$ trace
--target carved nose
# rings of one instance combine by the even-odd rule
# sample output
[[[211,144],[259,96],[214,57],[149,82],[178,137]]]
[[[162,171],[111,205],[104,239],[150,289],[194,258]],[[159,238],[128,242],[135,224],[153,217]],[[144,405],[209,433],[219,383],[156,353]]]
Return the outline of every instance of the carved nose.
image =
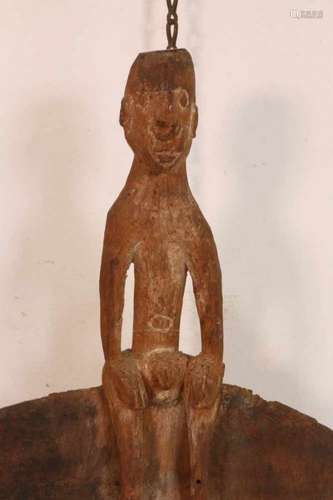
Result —
[[[162,129],[164,129],[169,128],[172,123],[169,123],[171,122],[166,120],[160,119],[156,119],[156,120],[155,124],[157,128]]]
[[[153,127],[153,132],[156,137],[160,140],[165,140],[163,141],[169,140],[175,137],[178,133],[180,129],[180,127],[179,123],[178,123],[173,120],[169,120],[159,118],[155,120]]]

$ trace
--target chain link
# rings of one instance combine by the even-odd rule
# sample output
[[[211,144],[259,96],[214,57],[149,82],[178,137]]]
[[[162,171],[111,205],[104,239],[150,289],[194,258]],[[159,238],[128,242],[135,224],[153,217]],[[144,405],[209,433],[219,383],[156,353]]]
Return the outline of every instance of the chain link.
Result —
[[[178,34],[178,17],[177,12],[178,0],[167,0],[168,13],[167,18],[167,24],[166,28],[168,43],[167,49],[169,50],[173,49],[177,49],[176,45]]]

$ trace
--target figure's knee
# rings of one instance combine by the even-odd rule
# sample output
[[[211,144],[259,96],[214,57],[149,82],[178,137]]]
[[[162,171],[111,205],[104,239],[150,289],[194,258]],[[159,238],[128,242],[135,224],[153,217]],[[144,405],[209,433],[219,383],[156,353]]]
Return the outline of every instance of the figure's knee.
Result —
[[[119,357],[113,359],[105,363],[103,371],[103,386],[106,392],[107,397],[115,402],[119,402],[126,407],[135,410],[143,408],[147,405],[147,396],[144,382],[134,355],[129,350],[121,353]]]
[[[185,383],[184,392],[187,405],[192,408],[203,409],[210,409],[220,400],[222,389],[224,370],[224,364],[210,357],[200,353],[200,355],[192,358],[188,365],[188,367],[185,378]]]

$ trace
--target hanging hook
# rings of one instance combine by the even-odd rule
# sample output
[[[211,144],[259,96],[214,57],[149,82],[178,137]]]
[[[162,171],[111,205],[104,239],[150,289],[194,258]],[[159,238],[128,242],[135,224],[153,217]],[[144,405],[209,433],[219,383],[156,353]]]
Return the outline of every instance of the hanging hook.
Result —
[[[167,49],[170,50],[177,49],[176,45],[178,34],[178,17],[177,12],[178,0],[167,0],[168,13],[167,18],[167,24],[166,28],[168,43]]]

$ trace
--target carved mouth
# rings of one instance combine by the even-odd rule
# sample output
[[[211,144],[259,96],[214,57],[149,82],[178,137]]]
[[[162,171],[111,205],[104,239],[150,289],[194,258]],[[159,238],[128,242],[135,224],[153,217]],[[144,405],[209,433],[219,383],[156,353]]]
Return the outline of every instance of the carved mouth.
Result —
[[[151,133],[151,149],[152,157],[164,168],[169,168],[173,166],[177,162],[180,157],[182,153],[180,151],[176,151],[177,145],[179,141],[174,139],[165,141],[166,140],[161,140],[153,133]]]
[[[155,150],[154,155],[154,156],[163,167],[166,168],[171,167],[179,158],[181,154],[181,153],[177,152],[167,151],[156,152]]]

